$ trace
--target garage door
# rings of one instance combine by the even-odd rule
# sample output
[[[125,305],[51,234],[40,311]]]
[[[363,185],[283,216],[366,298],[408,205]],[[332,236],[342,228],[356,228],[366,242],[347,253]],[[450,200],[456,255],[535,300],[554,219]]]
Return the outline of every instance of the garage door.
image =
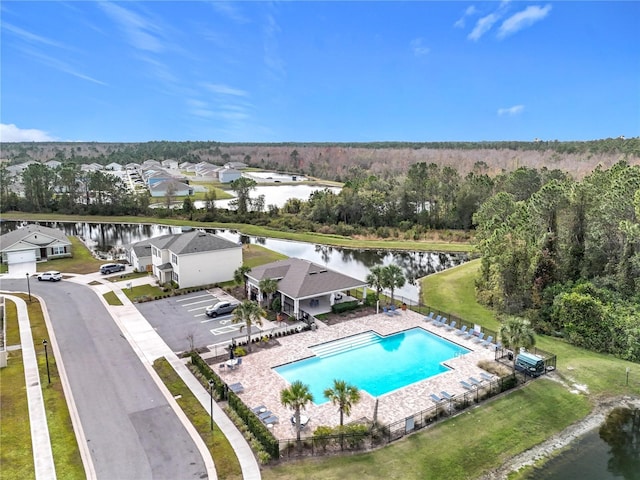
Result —
[[[7,264],[10,265],[19,263],[32,262],[36,262],[36,255],[35,250],[29,250],[27,251],[7,252]]]

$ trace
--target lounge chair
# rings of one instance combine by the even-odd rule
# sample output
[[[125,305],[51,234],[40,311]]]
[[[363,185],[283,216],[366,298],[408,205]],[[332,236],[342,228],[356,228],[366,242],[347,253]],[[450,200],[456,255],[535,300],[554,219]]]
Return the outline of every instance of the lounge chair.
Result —
[[[432,321],[434,316],[434,312],[430,312],[429,315],[424,317],[424,320],[427,321]]]
[[[442,391],[440,392],[443,398],[447,400],[452,400],[453,398],[453,396],[449,394],[449,393],[445,391]]]
[[[440,327],[447,325],[447,317],[443,317],[440,322],[440,323],[435,326]]]
[[[383,309],[383,313],[388,316],[391,316],[392,314],[386,306],[384,306]]]
[[[481,385],[481,381],[478,380],[473,377],[469,377],[469,381],[472,385],[476,385],[477,386]]]
[[[391,305],[390,308],[390,313],[393,315],[399,314],[401,313],[397,310],[395,305]]]
[[[473,342],[475,343],[479,343],[483,342],[484,338],[484,332],[480,332],[474,339],[473,337]]]
[[[460,383],[463,387],[464,388],[468,390],[472,390],[474,387],[470,384],[463,380],[461,380]]]
[[[240,383],[236,383],[229,385],[229,391],[230,389],[233,393],[240,394],[238,393],[243,393],[244,389],[242,384]]]
[[[279,421],[278,417],[274,415],[272,415],[266,418],[262,420],[265,425],[272,425],[278,423]]]
[[[430,397],[436,404],[444,401],[445,400],[441,398],[434,394],[431,394]]]
[[[262,405],[259,406],[255,407],[254,407],[251,409],[253,413],[257,414],[255,415],[266,412],[267,410],[266,406]]]
[[[475,338],[475,334],[474,336],[475,331],[473,330],[467,330],[465,334],[463,335],[463,339],[468,340],[466,339],[471,339]]]
[[[440,322],[442,318],[442,316],[441,315],[437,315],[435,319],[432,320],[432,324],[437,326]]]
[[[482,378],[487,381],[491,381],[493,380],[493,376],[483,372],[480,373],[481,378]]]
[[[457,322],[454,320],[448,325],[446,325],[446,329],[449,331],[454,330]]]
[[[486,347],[492,344],[493,342],[493,336],[488,336],[486,340],[482,342],[482,346],[485,347]]]
[[[267,410],[258,414],[259,419],[263,421],[273,415],[273,414],[271,411]]]
[[[455,331],[456,335],[462,335],[466,334],[468,326],[464,325],[459,329]]]

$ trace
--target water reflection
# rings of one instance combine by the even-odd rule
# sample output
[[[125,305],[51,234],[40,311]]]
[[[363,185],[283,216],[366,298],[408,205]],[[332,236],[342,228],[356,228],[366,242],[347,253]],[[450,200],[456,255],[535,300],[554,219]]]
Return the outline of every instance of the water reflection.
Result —
[[[609,414],[599,430],[592,431],[572,444],[571,449],[554,458],[541,467],[536,469],[525,478],[533,480],[561,480],[578,478],[582,480],[640,480],[640,410],[627,408],[616,408]]]
[[[370,249],[351,249],[293,241],[243,235],[234,230],[204,229],[236,242],[257,244],[290,257],[306,259],[364,281],[371,268],[377,265],[395,264],[400,266],[407,280],[406,286],[395,290],[395,297],[400,301],[418,302],[419,295],[417,279],[462,263],[468,259],[466,254],[452,253],[394,251]],[[107,224],[83,222],[38,222],[43,225],[62,230],[68,235],[72,235],[82,238],[91,249],[102,254],[106,258],[118,258],[124,251],[124,246],[138,241],[167,234],[180,232],[182,228],[155,224]],[[4,221],[0,223],[0,232],[5,233],[18,227],[18,222]]]

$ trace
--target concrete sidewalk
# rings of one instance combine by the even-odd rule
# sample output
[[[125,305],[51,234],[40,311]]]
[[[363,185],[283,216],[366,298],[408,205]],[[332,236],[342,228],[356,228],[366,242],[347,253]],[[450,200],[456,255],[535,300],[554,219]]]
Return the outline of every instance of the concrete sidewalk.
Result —
[[[31,331],[26,302],[18,297],[3,294],[4,298],[12,301],[16,304],[17,310],[25,378],[34,463],[36,480],[56,479],[56,474],[42,390],[35,347]]]
[[[144,364],[149,368],[153,378],[159,380],[152,367],[154,360],[165,357],[208,413],[210,409],[210,394],[198,381],[184,363],[167,345],[136,308],[124,293],[121,287],[128,288],[127,280],[120,282],[110,282],[102,277],[104,280],[101,285],[92,286],[93,290],[98,294],[136,353]],[[230,442],[238,458],[242,471],[243,480],[259,480],[261,476],[259,465],[252,450],[242,434],[229,419],[218,404],[213,402],[213,420]],[[103,294],[112,290],[122,302],[123,306],[110,306],[104,301]],[[156,280],[152,277],[142,277],[130,280],[134,286],[145,284],[151,284]],[[72,281],[87,284],[100,279],[92,276],[74,277]],[[196,436],[195,440],[197,445],[204,445],[199,435],[187,419],[190,433]],[[170,401],[181,418],[185,417],[181,409],[171,396]],[[207,449],[205,458],[211,458]],[[166,387],[162,383],[161,388],[166,392]]]

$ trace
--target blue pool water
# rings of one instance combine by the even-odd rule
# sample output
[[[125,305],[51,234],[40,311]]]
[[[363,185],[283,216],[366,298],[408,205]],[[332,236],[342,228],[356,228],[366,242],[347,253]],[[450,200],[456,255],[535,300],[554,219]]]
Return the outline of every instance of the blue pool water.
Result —
[[[325,389],[333,386],[333,379],[343,380],[376,397],[444,372],[450,369],[441,363],[470,350],[443,339],[420,328],[414,328],[409,330],[385,337],[372,332],[368,332],[311,347],[316,356],[274,368],[274,370],[290,383],[298,379],[308,386],[314,398],[314,403],[321,404],[327,401],[323,394]]]

